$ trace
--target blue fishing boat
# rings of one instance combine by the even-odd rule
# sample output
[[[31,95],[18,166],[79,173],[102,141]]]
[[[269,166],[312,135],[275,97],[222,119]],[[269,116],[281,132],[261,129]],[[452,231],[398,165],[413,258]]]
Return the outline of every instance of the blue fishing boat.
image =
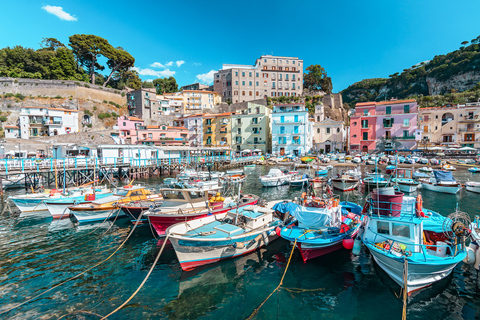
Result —
[[[396,282],[408,292],[420,289],[427,286],[448,276],[456,265],[466,258],[465,241],[468,230],[468,226],[462,213],[456,212],[446,218],[435,212],[422,208],[421,197],[405,197],[403,193],[397,192],[389,195],[387,190],[371,194],[366,203],[367,211],[367,222],[364,233],[363,229],[359,231],[363,244],[367,247],[377,264]],[[354,250],[354,254],[360,252]]]
[[[371,188],[384,187],[388,186],[390,182],[390,180],[385,178],[383,175],[384,174],[377,174],[379,173],[372,175],[363,179],[363,181],[367,187]]]
[[[351,202],[339,202],[338,199],[311,198],[304,201],[304,206],[299,206],[291,213],[297,221],[296,225],[292,225],[281,228],[277,228],[276,232],[283,238],[289,241],[296,241],[296,246],[300,251],[304,262],[343,248],[349,249],[353,249],[353,239],[357,233],[360,227],[362,219],[361,212],[363,207]]]
[[[476,167],[472,167],[468,168],[468,171],[473,173],[477,173],[480,172],[480,168]]]

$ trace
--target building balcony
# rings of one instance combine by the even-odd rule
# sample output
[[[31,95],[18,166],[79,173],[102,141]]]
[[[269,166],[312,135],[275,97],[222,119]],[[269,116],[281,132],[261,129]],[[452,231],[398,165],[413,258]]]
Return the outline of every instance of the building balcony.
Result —
[[[462,127],[464,128],[459,128],[458,131],[461,132],[476,132],[480,131],[480,128],[468,127]]]
[[[59,126],[63,125],[63,121],[45,121],[45,125],[50,126]]]
[[[258,142],[252,141],[248,141],[243,144],[252,145],[262,145],[267,143],[264,141],[256,141]]]
[[[362,130],[369,129],[373,126],[371,125],[369,126],[362,126],[361,128]]]
[[[212,131],[206,131],[205,134],[212,134]]]
[[[302,124],[303,122],[299,120],[298,121],[292,120],[284,120],[283,122],[279,120],[274,120],[273,123],[276,124]]]
[[[392,128],[393,126],[393,124],[386,124],[382,127],[387,128]]]
[[[477,114],[472,116],[468,115],[466,115],[464,116],[459,118],[459,122],[468,122],[472,123],[473,122],[479,122],[480,120],[480,119]]]
[[[415,136],[413,135],[409,135],[411,136],[404,136],[398,137],[398,139],[405,140],[414,140],[415,138]]]

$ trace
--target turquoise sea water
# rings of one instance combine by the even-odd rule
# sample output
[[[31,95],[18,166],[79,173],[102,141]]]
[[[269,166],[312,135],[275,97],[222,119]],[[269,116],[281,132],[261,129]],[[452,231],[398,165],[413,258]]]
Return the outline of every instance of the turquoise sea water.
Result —
[[[260,251],[235,259],[228,260],[188,272],[182,272],[171,245],[167,245],[151,276],[137,296],[123,309],[113,315],[112,319],[246,319],[279,284],[291,251],[290,242],[279,239]],[[109,256],[125,238],[133,226],[126,219],[102,225],[94,224],[75,228],[70,220],[52,221],[47,212],[19,218],[18,214],[0,216],[0,313],[17,304],[84,270]],[[306,289],[293,292],[282,289],[273,295],[259,311],[256,319],[401,319],[402,301],[396,297],[401,289],[374,262],[368,251],[364,248],[358,258],[344,249],[304,263],[295,250],[283,283],[286,288]],[[162,241],[154,239],[148,226],[139,228],[113,258],[76,279],[21,307],[0,315],[0,319],[56,319],[69,312],[82,310],[105,316],[117,307],[133,293],[146,275],[162,245]],[[459,264],[451,276],[430,287],[417,292],[408,299],[407,319],[480,319],[480,281],[472,266]],[[470,193],[463,189],[457,196],[421,190],[425,207],[446,215],[454,211],[457,204],[472,216],[479,214],[480,194]],[[258,165],[249,175],[244,186],[244,193],[255,193],[268,200],[289,199],[300,195],[301,190],[284,186],[276,188],[262,188],[257,175],[266,173],[269,168]],[[366,193],[362,190],[341,194],[341,198],[362,204]],[[480,176],[463,170],[453,174],[460,181],[473,180],[480,181]],[[71,314],[66,319],[99,319],[96,315]],[[145,183],[155,188],[162,179],[148,179]],[[8,194],[25,192],[18,190]]]

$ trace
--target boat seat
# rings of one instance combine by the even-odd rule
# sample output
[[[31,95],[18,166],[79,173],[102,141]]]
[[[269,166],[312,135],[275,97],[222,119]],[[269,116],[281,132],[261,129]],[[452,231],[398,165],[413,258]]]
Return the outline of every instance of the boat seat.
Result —
[[[223,232],[229,235],[233,235],[235,234],[243,231],[243,229],[233,225],[229,224],[223,224],[221,225],[213,228],[219,231]]]

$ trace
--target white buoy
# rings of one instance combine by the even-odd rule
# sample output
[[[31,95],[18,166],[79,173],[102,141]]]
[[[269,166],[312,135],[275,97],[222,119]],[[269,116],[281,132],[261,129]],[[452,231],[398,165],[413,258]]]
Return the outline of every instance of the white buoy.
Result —
[[[480,267],[480,250],[476,250],[475,253],[475,259],[474,268],[478,271]]]
[[[476,254],[475,250],[473,249],[470,246],[465,248],[466,254],[465,258],[463,260],[464,263],[467,264],[474,264],[476,260],[475,258]]]

